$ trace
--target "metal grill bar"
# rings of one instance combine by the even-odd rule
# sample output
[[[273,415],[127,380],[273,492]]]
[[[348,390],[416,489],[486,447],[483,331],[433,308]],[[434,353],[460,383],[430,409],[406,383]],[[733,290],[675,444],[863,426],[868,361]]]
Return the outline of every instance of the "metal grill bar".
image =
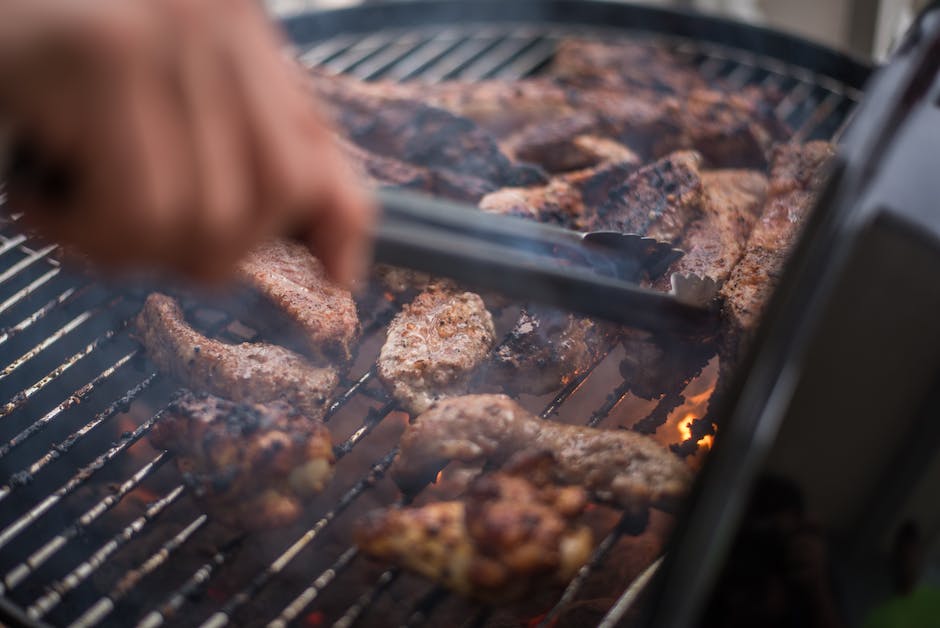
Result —
[[[135,538],[147,524],[155,519],[182,496],[186,489],[185,484],[179,484],[160,499],[150,504],[144,513],[129,524],[120,532],[94,552],[91,557],[78,566],[66,576],[50,585],[47,593],[34,601],[27,609],[27,615],[33,619],[41,619],[58,605],[66,595],[77,587],[96,571],[112,555],[121,547]]]
[[[152,417],[129,434],[123,436],[110,448],[98,456],[95,460],[83,467],[64,484],[19,518],[0,531],[0,547],[4,546],[47,511],[87,481],[108,462],[112,460],[118,455],[152,429],[162,415],[162,410]],[[16,484],[11,482],[11,490]],[[19,482],[29,481],[25,479]]]
[[[17,247],[19,245],[26,241],[27,237],[23,234],[19,234],[9,239],[6,239],[0,246],[0,255],[2,255]]]
[[[105,305],[89,309],[76,316],[51,335],[45,338],[39,343],[6,366],[0,373],[0,381],[8,377],[21,366],[93,317],[111,308],[122,300],[122,297],[117,297]]]
[[[107,330],[82,349],[70,356],[61,364],[31,385],[18,393],[8,402],[0,407],[0,420],[22,406],[33,396],[68,370],[83,358],[95,351],[102,345],[116,336],[122,330],[120,328]]]
[[[138,582],[168,561],[173,552],[180,547],[207,522],[208,516],[203,513],[176,535],[164,543],[157,552],[150,556],[140,567],[127,573],[111,590],[107,595],[101,598],[69,626],[75,628],[82,628],[97,625],[114,609],[116,603],[120,601]]]
[[[12,265],[5,271],[0,274],[0,285],[2,285],[25,269],[37,262],[45,258],[52,252],[59,247],[56,245],[49,245],[31,253],[27,257]]]
[[[122,357],[116,362],[104,370],[72,395],[57,405],[52,410],[20,432],[0,448],[0,458],[4,457],[28,439],[46,427],[64,411],[78,404],[91,393],[96,386],[110,377],[122,366],[132,359],[139,351],[135,349]]]
[[[159,468],[170,456],[165,452],[161,452],[118,487],[115,491],[105,497],[80,516],[76,522],[66,528],[34,552],[24,561],[9,571],[0,584],[0,593],[15,588],[28,576],[45,563],[71,540],[79,535],[103,514],[115,506],[130,492],[139,486],[142,481]]]
[[[157,376],[152,374],[129,390],[124,397],[110,404],[103,410],[95,415],[93,419],[67,437],[59,443],[52,445],[48,452],[24,469],[12,475],[16,481],[0,487],[0,501],[6,498],[16,487],[25,485],[33,477],[46,466],[66,453],[77,443],[100,424],[127,408],[128,404],[142,392],[147,389]]]
[[[315,601],[320,592],[328,586],[335,578],[339,574],[344,571],[358,554],[358,548],[352,546],[345,550],[340,556],[330,567],[321,574],[286,607],[277,618],[268,623],[268,628],[285,628],[298,617],[311,604]]]
[[[333,628],[350,628],[375,601],[399,577],[401,570],[397,568],[392,568],[382,573],[373,586],[359,597],[353,605],[333,624]]]
[[[618,599],[598,625],[598,628],[614,628],[620,621],[624,615],[658,570],[662,563],[664,557],[660,557],[642,572],[629,586]]]
[[[395,447],[371,468],[369,473],[341,497],[336,506],[319,520],[302,536],[284,552],[266,569],[255,577],[246,589],[241,591],[225,604],[221,610],[214,614],[202,624],[202,628],[219,628],[228,624],[234,612],[248,601],[275,576],[279,573],[306,547],[342,512],[364,492],[382,478],[397,454],[399,448]]]
[[[9,329],[0,334],[0,345],[45,317],[47,315],[58,307],[62,306],[76,298],[84,292],[85,288],[80,289],[68,288],[34,312]],[[16,304],[31,293],[32,284],[8,299],[0,307],[0,315],[8,308]],[[54,268],[34,282],[44,279],[43,283],[58,274],[60,269]]]

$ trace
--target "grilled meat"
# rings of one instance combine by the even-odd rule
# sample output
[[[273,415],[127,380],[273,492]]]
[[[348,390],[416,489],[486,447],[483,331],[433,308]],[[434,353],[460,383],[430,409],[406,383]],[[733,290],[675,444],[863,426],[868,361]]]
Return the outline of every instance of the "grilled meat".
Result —
[[[585,229],[593,214],[593,209],[605,201],[611,190],[624,182],[629,174],[639,166],[638,160],[632,158],[620,161],[610,161],[591,168],[553,177],[546,186],[504,188],[484,196],[478,205],[484,211],[526,218],[577,230]]]
[[[579,487],[558,487],[541,479],[502,472],[479,477],[460,500],[432,503],[418,507],[392,508],[370,513],[354,530],[355,543],[366,554],[412,570],[463,595],[494,602],[503,602],[518,598],[545,585],[560,584],[568,581],[589,558],[594,542],[589,529],[574,522],[586,504],[585,492]],[[553,464],[550,455],[546,463]]]
[[[481,180],[496,187],[545,183],[546,177],[539,168],[512,163],[500,150],[493,136],[468,119],[418,101],[399,97],[394,93],[386,97],[374,86],[363,87],[353,80],[320,80],[314,81],[314,86],[343,134],[349,139],[368,150],[415,165],[454,175]]]
[[[697,153],[688,151],[674,153],[637,170],[620,186],[610,192],[608,201],[601,206],[589,224],[590,230],[613,230],[650,236],[663,241],[677,241],[685,226],[700,215],[702,208],[703,187],[699,168],[701,160]]]
[[[484,461],[497,467],[519,451],[549,451],[554,455],[553,478],[561,483],[582,486],[598,499],[614,503],[632,512],[642,513],[648,506],[671,507],[688,491],[691,473],[677,457],[649,437],[624,430],[609,430],[560,424],[541,420],[504,395],[468,395],[442,401],[418,417],[406,430],[400,442],[400,452],[392,468],[392,476],[404,492],[411,492],[424,486],[450,459],[467,462]]]
[[[400,312],[389,325],[386,341],[381,350],[378,362],[378,375],[404,408],[415,414],[422,412],[442,398],[467,393],[471,377],[488,355],[494,343],[495,332],[492,318],[478,295],[460,290],[445,281],[433,284]]]
[[[263,343],[230,344],[203,336],[188,324],[176,299],[163,294],[151,293],[136,319],[137,334],[151,360],[161,369],[194,390],[222,396],[237,402],[262,403],[279,400],[286,401],[311,420],[322,418],[330,398],[338,383],[338,377],[335,369],[315,367],[303,357],[282,347]]]
[[[729,324],[729,337],[735,338],[753,331],[795,242],[804,218],[812,206],[817,191],[821,188],[827,164],[834,153],[831,145],[826,142],[810,142],[805,144],[788,144],[778,146],[774,152],[766,202],[749,238],[742,258],[733,269],[721,291],[725,317]]]
[[[170,450],[186,481],[195,489],[197,497],[212,513],[215,518],[231,526],[249,530],[261,530],[293,524],[302,512],[304,501],[321,492],[332,477],[335,460],[329,431],[321,421],[305,417],[282,401],[259,404],[234,403],[211,395],[187,393],[172,403],[150,434],[150,441],[155,447]]]
[[[552,75],[565,84],[586,88],[604,87],[622,90],[628,93],[641,92],[684,95],[693,89],[708,87],[698,69],[677,54],[659,45],[634,42],[620,42],[614,43],[575,39],[568,39],[559,43],[550,71]]]
[[[577,375],[591,368],[600,357],[603,345],[613,337],[614,331],[611,325],[552,308],[529,306],[522,313],[507,337],[498,347],[487,373],[488,380],[503,387],[507,392],[535,394],[545,394],[566,384]]]
[[[321,263],[301,244],[284,240],[272,240],[255,248],[238,265],[238,272],[242,279],[276,306],[301,332],[298,336],[309,355],[322,362],[344,364],[351,361],[361,329],[355,303],[350,292],[331,283]]]

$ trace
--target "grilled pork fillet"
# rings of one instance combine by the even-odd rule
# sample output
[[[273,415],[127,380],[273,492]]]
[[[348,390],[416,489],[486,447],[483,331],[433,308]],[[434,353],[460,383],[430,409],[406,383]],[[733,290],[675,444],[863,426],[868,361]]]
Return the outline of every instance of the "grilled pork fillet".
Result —
[[[562,83],[585,88],[604,87],[618,89],[629,88],[629,93],[642,92],[683,95],[694,89],[708,87],[700,71],[693,65],[675,53],[659,45],[630,42],[612,43],[578,39],[568,39],[559,43],[549,72]]]
[[[538,478],[501,472],[479,477],[460,500],[432,503],[418,507],[391,508],[371,513],[354,528],[354,541],[364,553],[414,571],[463,595],[493,602],[503,602],[518,598],[542,586],[567,582],[589,558],[593,547],[593,537],[589,529],[574,522],[586,504],[586,495],[581,487],[559,487]]]
[[[545,183],[546,177],[539,168],[512,163],[500,150],[493,136],[468,119],[412,99],[401,98],[398,88],[391,89],[388,96],[382,95],[382,86],[362,86],[360,82],[344,79],[327,79],[319,78],[313,85],[343,134],[350,140],[370,151],[453,176],[474,178],[498,187],[512,185],[531,185]]]
[[[701,156],[691,150],[671,154],[636,171],[620,186],[610,192],[608,201],[601,206],[589,224],[590,230],[612,230],[649,236],[664,241],[676,241],[687,225],[701,214],[703,191],[700,169]]]
[[[459,290],[448,282],[436,282],[403,309],[391,322],[378,361],[378,375],[406,410],[415,414],[422,412],[442,398],[467,393],[471,377],[488,355],[494,343],[495,332],[492,318],[479,295]]]
[[[517,187],[503,188],[484,196],[478,206],[484,211],[526,218],[577,230],[584,230],[592,217],[594,208],[606,201],[611,190],[624,183],[628,176],[640,165],[638,159],[630,158],[618,161],[609,161],[591,168],[553,177],[547,185],[523,188]]]
[[[351,361],[361,329],[355,303],[350,292],[333,284],[327,277],[322,265],[303,244],[282,240],[272,240],[255,248],[238,265],[238,273],[245,282],[275,305],[300,331],[299,337],[307,353],[319,362],[344,364]]]
[[[560,424],[537,418],[505,395],[468,395],[444,400],[419,416],[407,428],[400,442],[400,452],[392,467],[392,476],[404,492],[414,492],[432,480],[443,465],[452,459],[466,462],[483,461],[498,467],[519,451],[548,451],[554,455],[553,478],[561,483],[582,486],[597,499],[614,503],[631,512],[642,513],[648,506],[671,507],[687,492],[692,474],[677,457],[649,437],[624,430],[609,430]]]
[[[322,418],[332,394],[339,381],[335,369],[315,367],[303,357],[282,347],[263,343],[230,344],[201,335],[187,323],[178,302],[165,294],[151,293],[136,319],[137,335],[151,359],[158,367],[194,390],[222,396],[237,402],[263,403],[280,400],[286,401],[311,420]]]
[[[505,340],[499,346],[487,371],[487,379],[508,392],[535,394],[545,394],[566,384],[577,375],[591,368],[601,355],[602,348],[614,335],[614,328],[610,325],[551,308],[535,306],[525,308]]]
[[[736,339],[753,331],[796,240],[804,218],[813,205],[817,191],[821,189],[827,169],[826,165],[835,153],[828,142],[815,141],[804,144],[787,144],[779,146],[774,150],[766,202],[747,242],[742,259],[734,267],[720,294],[723,300],[725,318],[728,323],[728,339]]]
[[[260,530],[292,524],[298,519],[305,501],[322,491],[331,478],[335,461],[330,434],[322,422],[302,415],[285,403],[278,401],[262,404],[235,403],[211,395],[187,393],[172,404],[150,434],[150,441],[155,447],[170,450],[186,481],[195,489],[197,498],[211,510],[214,517],[230,526],[250,530]]]

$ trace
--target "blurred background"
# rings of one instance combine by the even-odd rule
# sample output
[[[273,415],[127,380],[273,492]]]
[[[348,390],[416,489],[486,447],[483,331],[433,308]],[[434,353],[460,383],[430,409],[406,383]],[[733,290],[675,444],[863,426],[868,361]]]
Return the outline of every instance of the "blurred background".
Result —
[[[912,18],[930,0],[649,0],[646,4],[682,6],[733,17],[754,23],[761,23],[798,34],[804,37],[864,56],[882,59],[891,48],[894,41],[906,29]],[[305,10],[335,8],[372,2],[407,1],[403,0],[265,0],[275,14],[284,15]]]

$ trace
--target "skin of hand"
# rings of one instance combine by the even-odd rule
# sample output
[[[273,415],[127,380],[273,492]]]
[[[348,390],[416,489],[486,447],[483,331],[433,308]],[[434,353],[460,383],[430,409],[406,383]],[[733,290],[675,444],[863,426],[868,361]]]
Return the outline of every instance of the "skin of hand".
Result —
[[[77,249],[102,266],[119,269],[154,266],[199,279],[221,279],[250,246],[272,235],[302,235],[333,277],[345,286],[363,272],[374,209],[333,141],[332,130],[317,110],[301,68],[289,59],[280,35],[255,0],[11,0],[0,4],[0,121],[11,123],[14,138],[24,139],[34,162],[39,154],[40,171],[59,173],[59,195],[47,196],[12,176],[8,182],[9,203],[43,234]]]

